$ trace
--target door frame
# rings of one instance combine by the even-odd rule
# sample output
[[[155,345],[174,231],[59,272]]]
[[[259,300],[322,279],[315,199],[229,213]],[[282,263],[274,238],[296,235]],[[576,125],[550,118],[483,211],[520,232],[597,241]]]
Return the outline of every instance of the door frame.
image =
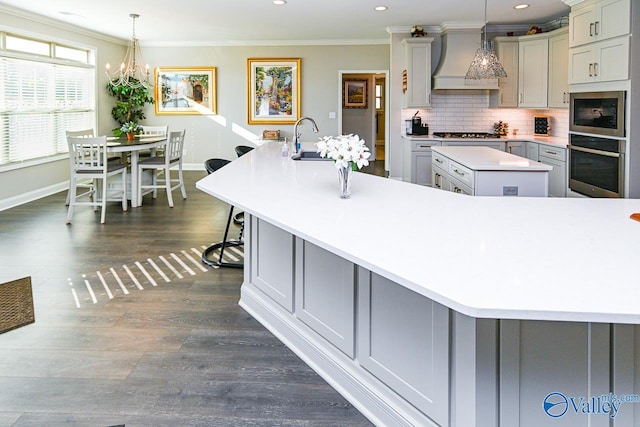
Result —
[[[342,84],[343,78],[345,74],[361,74],[384,75],[385,83],[385,112],[384,116],[385,126],[384,136],[385,146],[385,166],[384,164],[385,171],[389,171],[389,90],[390,86],[389,81],[389,70],[379,70],[364,69],[360,70],[338,70],[338,132],[339,136],[343,133],[342,128],[342,96],[343,98]],[[375,114],[371,121],[375,120]],[[374,143],[374,149],[375,147],[375,141]]]

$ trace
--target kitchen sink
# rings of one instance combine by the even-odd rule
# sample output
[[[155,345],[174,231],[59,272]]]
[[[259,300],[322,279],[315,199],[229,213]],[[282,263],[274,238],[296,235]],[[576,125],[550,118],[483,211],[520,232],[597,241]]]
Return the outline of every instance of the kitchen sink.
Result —
[[[304,150],[304,149],[299,152],[295,154],[291,157],[293,161],[294,160],[312,161],[317,161],[332,160],[329,158],[324,158],[320,157],[320,153],[312,150]]]

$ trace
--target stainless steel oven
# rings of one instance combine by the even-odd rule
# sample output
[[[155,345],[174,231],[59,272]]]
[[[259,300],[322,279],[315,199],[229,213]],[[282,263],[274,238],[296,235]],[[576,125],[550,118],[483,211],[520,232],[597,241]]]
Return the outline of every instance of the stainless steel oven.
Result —
[[[578,193],[593,197],[599,197],[620,198],[624,197],[624,163],[625,143],[624,139],[605,138],[575,134],[570,134],[569,157],[569,188]]]
[[[603,92],[594,92],[570,93],[570,113],[569,130],[573,132],[579,132],[599,135],[621,137],[625,137],[625,91],[607,91]]]

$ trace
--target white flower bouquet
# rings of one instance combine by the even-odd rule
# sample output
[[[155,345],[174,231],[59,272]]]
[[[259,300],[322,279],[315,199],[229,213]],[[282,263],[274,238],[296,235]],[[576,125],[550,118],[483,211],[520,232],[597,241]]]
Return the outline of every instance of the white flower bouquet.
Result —
[[[337,169],[349,167],[354,171],[370,164],[368,160],[371,154],[364,141],[357,135],[350,134],[335,137],[331,136],[320,138],[320,141],[316,143],[317,150],[322,158],[329,158],[334,160]]]

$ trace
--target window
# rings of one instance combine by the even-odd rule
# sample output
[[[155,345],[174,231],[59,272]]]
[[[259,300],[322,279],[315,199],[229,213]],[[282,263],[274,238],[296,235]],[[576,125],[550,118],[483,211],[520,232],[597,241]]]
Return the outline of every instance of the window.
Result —
[[[47,157],[67,152],[65,131],[72,129],[95,128],[95,69],[89,62],[92,56],[89,50],[56,45],[55,43],[22,38],[14,35],[0,34],[0,37],[4,36],[6,49],[0,50],[0,165],[22,162],[26,160]]]

